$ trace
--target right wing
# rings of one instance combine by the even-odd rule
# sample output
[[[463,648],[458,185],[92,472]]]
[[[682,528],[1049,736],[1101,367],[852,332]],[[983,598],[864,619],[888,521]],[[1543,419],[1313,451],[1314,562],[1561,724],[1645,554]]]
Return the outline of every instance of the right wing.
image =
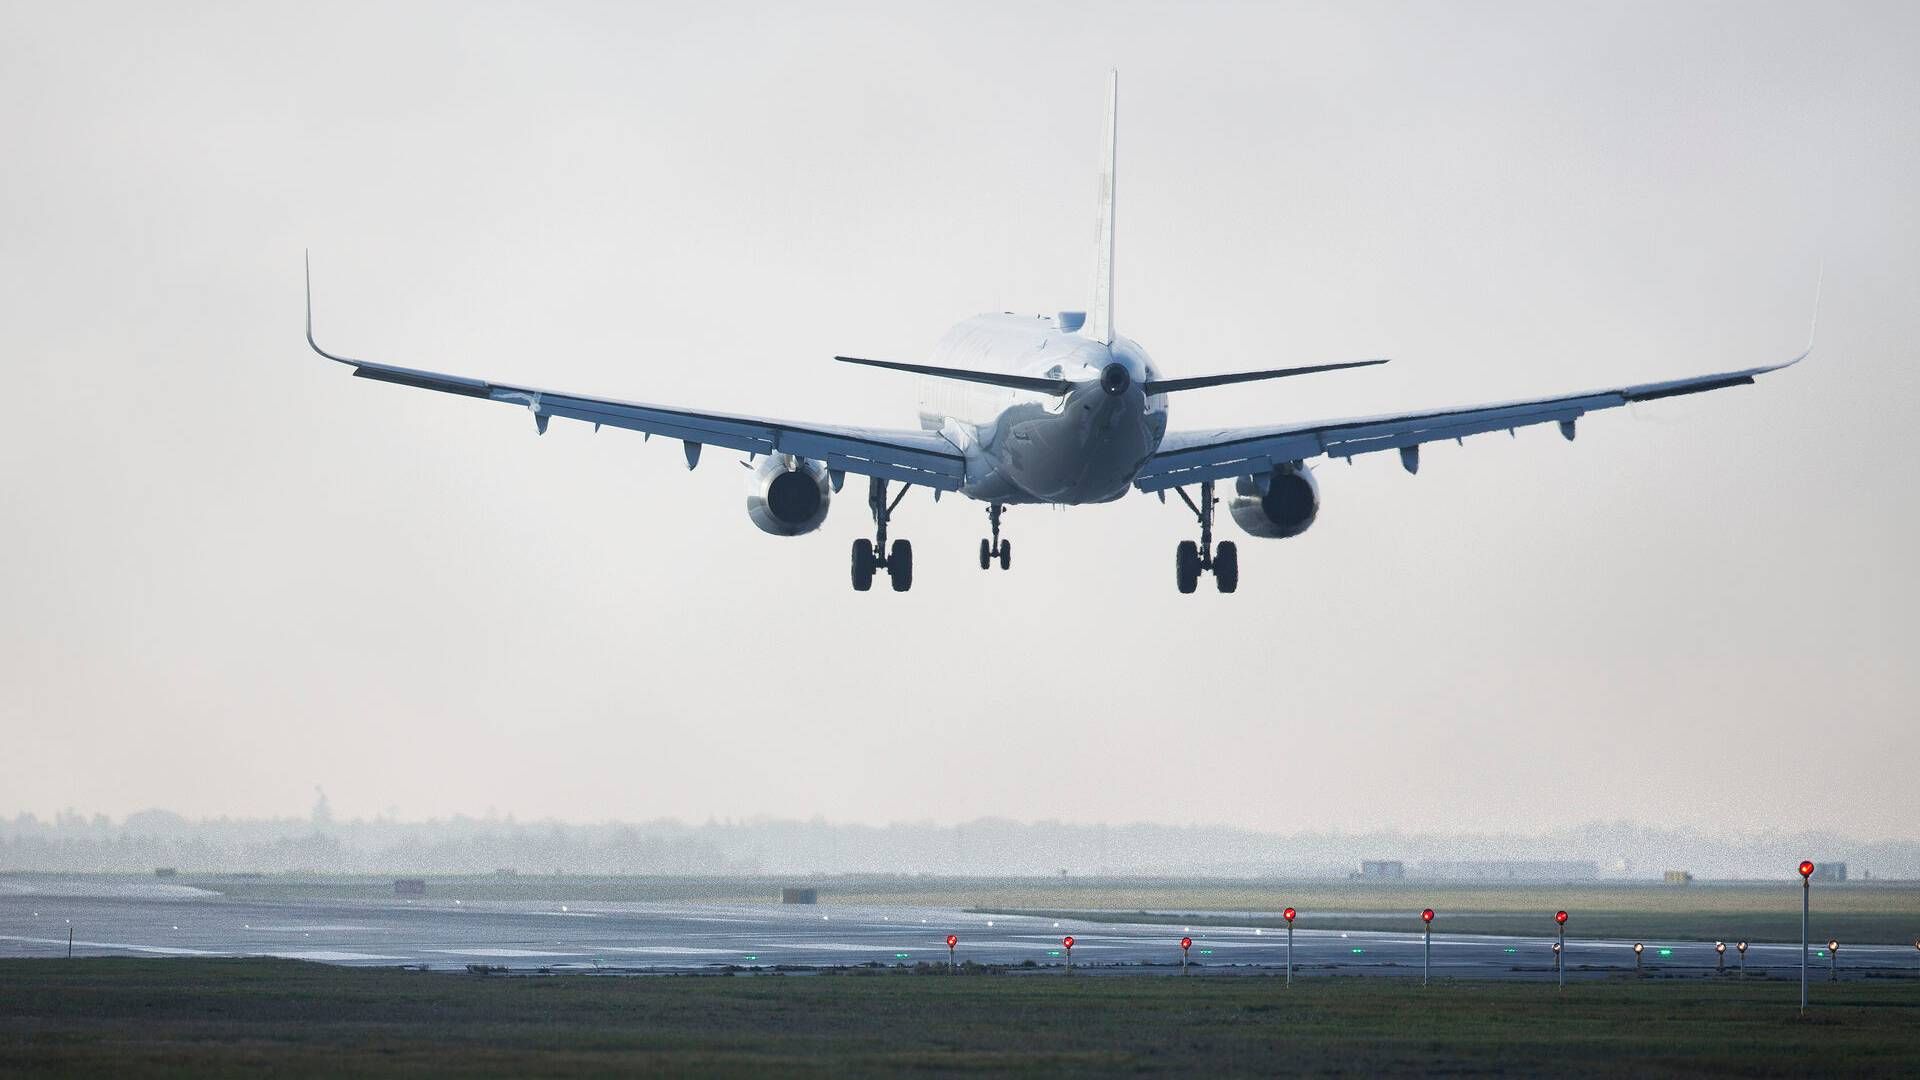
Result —
[[[754,454],[790,454],[823,463],[829,470],[882,478],[949,492],[960,487],[965,475],[964,457],[956,447],[936,432],[798,424],[774,419],[703,412],[537,389],[350,358],[322,350],[313,337],[310,282],[308,289],[307,338],[315,353],[351,367],[356,377],[519,405],[532,411],[538,432],[544,433],[550,418],[556,416],[683,440],[690,469],[696,463],[702,446],[710,444]]]
[[[1796,364],[1809,353],[1805,352],[1784,363],[1729,372],[1526,401],[1364,418],[1272,426],[1169,433],[1135,478],[1135,486],[1144,493],[1224,477],[1261,474],[1286,464],[1320,456],[1349,459],[1358,454],[1393,449],[1401,450],[1403,464],[1411,471],[1417,468],[1417,451],[1421,444],[1555,421],[1566,438],[1573,439],[1576,419],[1589,412],[1646,401],[1753,383],[1756,376]]]

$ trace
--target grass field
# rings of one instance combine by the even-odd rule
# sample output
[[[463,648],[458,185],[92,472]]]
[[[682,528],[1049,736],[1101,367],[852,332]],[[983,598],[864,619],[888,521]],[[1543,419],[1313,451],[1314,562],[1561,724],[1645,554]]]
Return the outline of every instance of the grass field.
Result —
[[[1805,1019],[1797,1015],[1797,984],[1781,981],[1600,981],[1553,990],[1533,985],[1446,982],[1427,990],[1400,980],[1345,978],[1193,978],[874,974],[741,977],[716,976],[506,978],[331,967],[282,960],[0,960],[0,1073],[233,1075],[248,1074],[603,1074],[644,1070],[691,1074],[955,1072],[1141,1072],[1401,1074],[1423,1072],[1607,1075],[1684,1073],[1912,1075],[1920,1058],[1920,984],[1864,981],[1815,986],[1815,1007]]]

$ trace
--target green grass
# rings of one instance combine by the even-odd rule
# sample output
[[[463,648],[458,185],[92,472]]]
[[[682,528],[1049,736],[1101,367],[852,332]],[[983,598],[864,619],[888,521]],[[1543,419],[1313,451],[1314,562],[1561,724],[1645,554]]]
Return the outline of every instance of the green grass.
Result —
[[[0,1073],[235,1075],[240,1074],[601,1074],[660,1071],[678,1074],[962,1072],[1489,1073],[1612,1075],[1685,1073],[1910,1075],[1920,1056],[1920,983],[1864,981],[1815,986],[1815,1009],[1802,1020],[1792,982],[1703,980],[1583,982],[1560,992],[1532,983],[1447,982],[1428,989],[1404,980],[1315,977],[1286,988],[1277,977],[1075,977],[1003,974],[965,977],[887,973],[787,977],[505,978],[330,967],[281,960],[0,960]]]

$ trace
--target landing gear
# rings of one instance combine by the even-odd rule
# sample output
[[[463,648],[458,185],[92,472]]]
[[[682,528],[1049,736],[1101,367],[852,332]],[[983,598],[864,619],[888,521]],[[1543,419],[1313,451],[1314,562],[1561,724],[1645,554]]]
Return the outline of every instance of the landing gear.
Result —
[[[891,513],[912,485],[906,485],[889,501],[887,495],[887,481],[881,477],[870,478],[869,507],[876,523],[876,534],[873,540],[862,538],[853,541],[851,555],[851,579],[854,590],[863,592],[870,590],[876,569],[886,569],[893,592],[906,592],[912,587],[913,557],[911,541],[903,539],[894,540],[889,552],[887,534]]]
[[[1196,591],[1200,575],[1205,572],[1212,572],[1219,593],[1233,593],[1237,589],[1239,574],[1236,543],[1229,541],[1220,542],[1216,551],[1212,536],[1214,508],[1218,501],[1214,495],[1214,481],[1207,480],[1200,483],[1200,499],[1197,504],[1182,487],[1174,488],[1180,497],[1196,515],[1202,529],[1198,543],[1190,540],[1181,542],[1176,549],[1176,579],[1179,592],[1186,594]]]
[[[1011,542],[1000,537],[1000,519],[1004,508],[1003,504],[991,503],[988,510],[993,538],[981,540],[979,550],[979,563],[982,570],[988,570],[996,557],[1002,570],[1010,569],[1011,559]]]

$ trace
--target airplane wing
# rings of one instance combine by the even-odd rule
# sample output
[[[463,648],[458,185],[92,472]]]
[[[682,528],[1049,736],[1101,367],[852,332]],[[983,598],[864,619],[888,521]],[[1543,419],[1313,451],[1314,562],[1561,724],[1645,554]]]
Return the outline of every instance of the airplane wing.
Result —
[[[1350,459],[1355,455],[1397,448],[1408,471],[1418,470],[1418,448],[1425,443],[1556,421],[1565,439],[1573,439],[1577,419],[1587,413],[1634,403],[1753,383],[1756,376],[1796,364],[1809,353],[1800,356],[1772,366],[1518,402],[1373,417],[1272,426],[1169,433],[1135,478],[1135,486],[1144,493],[1214,479],[1267,472],[1278,466],[1319,456]]]
[[[964,478],[964,458],[960,451],[938,433],[919,430],[893,430],[799,424],[774,419],[689,410],[544,390],[355,359],[326,352],[313,338],[310,291],[306,334],[311,347],[322,356],[353,368],[353,376],[523,406],[532,412],[538,432],[544,433],[552,416],[677,438],[685,444],[689,469],[696,465],[701,447],[710,444],[755,454],[791,454],[824,463],[828,469],[914,484],[941,491],[957,490]]]

